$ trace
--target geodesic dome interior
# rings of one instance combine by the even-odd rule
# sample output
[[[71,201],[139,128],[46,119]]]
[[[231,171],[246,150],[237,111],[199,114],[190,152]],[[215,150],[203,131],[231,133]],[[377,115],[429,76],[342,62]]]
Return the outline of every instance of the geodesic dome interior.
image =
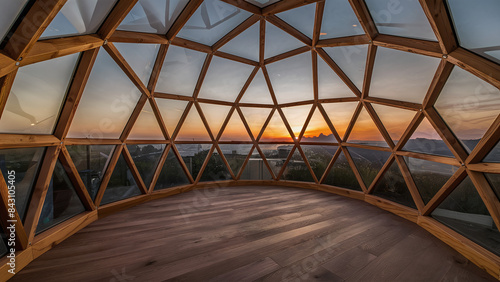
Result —
[[[245,0],[9,0],[0,2],[0,172],[2,238],[0,252],[4,257],[9,251],[7,220],[16,220],[15,247],[19,254],[47,251],[46,247],[68,236],[103,215],[149,200],[212,185],[287,185],[322,190],[364,200],[417,223],[498,278],[500,257],[500,66],[500,2],[493,0],[474,1],[458,0]]]

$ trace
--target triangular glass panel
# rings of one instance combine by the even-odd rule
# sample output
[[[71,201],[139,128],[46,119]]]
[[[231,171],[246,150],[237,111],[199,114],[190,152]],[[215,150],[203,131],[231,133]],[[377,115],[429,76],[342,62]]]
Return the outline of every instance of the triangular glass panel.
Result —
[[[241,110],[247,123],[249,126],[254,137],[255,138],[257,138],[261,131],[272,109],[268,108],[260,108],[244,107],[240,107]]]
[[[68,134],[68,138],[110,138],[115,139],[119,138],[135,107],[141,95],[140,91],[136,87],[104,49],[100,49],[96,61],[89,78],[81,98]]]
[[[115,147],[114,145],[74,145],[66,147],[77,170],[92,200],[94,201],[101,184],[102,178],[104,176],[106,165]]]
[[[252,154],[248,162],[243,169],[240,179],[243,180],[272,180],[273,178],[271,174],[264,161],[256,149],[255,149]]]
[[[399,141],[405,131],[415,116],[415,112],[398,108],[376,104],[371,104],[388,133],[395,144]]]
[[[85,211],[85,208],[76,192],[74,187],[63,166],[59,161],[57,161],[54,170],[47,192],[36,230],[36,235],[72,217]]]
[[[489,182],[491,187],[496,195],[498,200],[500,200],[500,174],[485,173],[485,175]]]
[[[175,144],[186,166],[195,181],[207,156],[210,150],[211,146],[210,144]]]
[[[350,165],[343,152],[341,152],[339,156],[335,162],[332,168],[328,173],[323,183],[323,184],[330,185],[343,188],[346,188],[358,191],[363,191]]]
[[[219,146],[231,169],[234,175],[237,176],[247,157],[254,145],[248,144],[220,144]]]
[[[194,41],[206,45],[211,46],[228,33],[248,18],[252,14],[220,0],[205,0],[190,18],[178,34],[178,37]]]
[[[312,169],[315,174],[318,181],[320,180],[338,148],[337,146],[312,145],[300,145]]]
[[[265,104],[272,105],[273,102],[270,91],[264,76],[262,70],[259,70],[255,77],[253,79],[249,86],[246,90],[240,102],[241,103],[246,103]]]
[[[305,53],[298,55],[267,65],[268,72],[276,98],[279,104],[308,100],[313,100],[314,98],[313,88],[312,65],[311,52],[305,52]]]
[[[373,146],[388,147],[388,146],[384,138],[375,124],[373,120],[364,107],[362,109],[358,117],[348,138],[348,142],[360,144],[372,145]]]
[[[212,141],[201,118],[195,106],[193,105],[190,110],[183,124],[182,125],[176,138],[176,141]]]
[[[54,59],[33,64],[19,68],[0,120],[0,133],[37,134],[52,134],[54,129],[71,80],[79,58],[79,53],[74,54]]]
[[[295,181],[314,182],[314,180],[307,166],[298,149],[296,148],[283,173],[280,179],[285,180]]]
[[[278,112],[279,111],[275,111],[262,136],[259,141],[264,142],[293,142],[293,140]]]
[[[218,181],[231,180],[232,178],[230,174],[228,169],[224,163],[221,156],[217,150],[214,150],[214,152],[210,158],[200,178],[200,182],[214,182]]]
[[[82,35],[96,33],[99,28],[117,1],[118,0],[68,0],[63,7],[42,34],[40,38],[43,39],[75,35]]]
[[[445,156],[453,157],[452,153],[436,131],[426,118],[424,118],[411,137],[408,141],[403,148],[403,150],[422,153]]]
[[[337,142],[337,141],[330,129],[319,109],[316,109],[307,126],[307,128],[300,142]]]
[[[230,106],[226,106],[214,104],[199,103],[199,104],[213,134],[214,138],[216,138],[222,126],[228,115],[231,108]]]
[[[260,144],[258,145],[267,161],[272,171],[276,177],[278,176],[283,167],[283,165],[294,147],[294,145],[288,144]],[[258,152],[254,151],[254,155]]]
[[[219,49],[219,51],[231,54],[248,59],[259,62],[259,51],[260,45],[259,41],[260,35],[260,26],[259,22],[257,22],[224,45]]]
[[[355,95],[351,90],[340,78],[326,62],[322,58],[318,58],[318,95],[319,99],[324,99],[346,97],[354,97]]]
[[[0,26],[0,45],[5,37],[28,2],[28,0],[19,0],[17,1],[3,1],[0,5],[1,9]]]
[[[372,0],[366,0],[365,2],[379,32],[383,34],[433,41],[438,41],[418,0],[392,2],[388,1]]]
[[[170,149],[161,171],[154,188],[155,191],[169,188],[177,186],[186,185],[190,183],[188,178],[185,173],[180,164],[172,149]]]
[[[340,0],[325,0],[324,14],[321,26],[320,39],[324,39],[358,35],[365,34],[357,18],[357,17],[348,1]]]
[[[36,148],[0,149],[0,169],[4,179],[8,186],[15,186],[15,201],[16,209],[22,221],[24,219],[34,185],[36,176],[38,172],[45,151],[45,147],[40,147]],[[12,171],[15,171],[15,179],[12,178]]]
[[[155,90],[157,92],[186,96],[192,96],[197,83],[207,55],[204,53],[171,45],[169,46],[166,57],[162,67],[158,81]]]
[[[302,33],[310,38],[314,37],[313,36],[313,32],[315,19],[316,4],[309,4],[283,12],[275,14],[280,18]]]
[[[486,162],[499,163],[500,161],[500,143],[499,141],[496,145],[490,152],[483,160],[482,162]]]
[[[490,214],[469,177],[467,177],[460,185],[456,187],[450,195],[432,212],[431,216],[437,220],[465,236],[495,254],[500,256],[500,234]]]
[[[355,110],[358,105],[358,102],[345,102],[343,103],[323,103],[322,105],[334,127],[338,134],[343,138],[348,126],[352,119]]]
[[[114,45],[143,83],[143,84],[147,86],[155,63],[159,48],[160,44],[140,44],[118,43],[114,43]]]
[[[223,133],[220,139],[220,141],[251,141],[251,139],[239,115],[236,111],[234,111],[228,123],[225,128]]]
[[[187,0],[175,0],[171,1],[159,0],[139,0],[118,27],[117,29],[120,30],[161,34],[166,34],[172,25],[189,1]]]
[[[281,0],[245,0],[245,1],[250,3],[260,8],[263,8],[280,1]]]
[[[164,123],[171,137],[174,132],[186,108],[188,101],[177,100],[161,99],[156,98],[155,100],[156,102]]]
[[[373,192],[374,195],[381,197],[400,204],[416,209],[416,206],[414,202],[411,194],[401,173],[396,160],[392,164],[379,180],[375,186]]]
[[[302,106],[288,107],[282,108],[282,110],[288,123],[290,126],[295,136],[295,138],[298,138],[303,128],[304,128],[305,122],[311,110],[312,106],[313,105],[304,105]]]
[[[432,198],[438,192],[457,170],[457,167],[445,164],[428,161],[426,160],[408,157],[404,157],[406,163],[414,181],[425,204],[427,204]]]
[[[241,91],[244,85],[247,81],[254,68],[254,66],[249,65],[226,59],[219,57],[213,57],[206,76],[200,89],[199,98],[213,99],[231,102],[234,102]],[[224,79],[220,80],[222,76]]]
[[[438,111],[447,124],[469,152],[473,150],[486,131],[497,117],[500,112],[500,90],[470,73],[460,68],[455,67],[452,72],[440,94],[435,106]]]
[[[266,21],[265,48],[265,59],[293,50],[297,49],[301,47],[305,46],[305,44],[286,32],[272,24]]]
[[[334,62],[338,65],[359,90],[362,90],[364,81],[365,73],[365,68],[367,59],[368,51],[368,45],[350,45],[352,46],[329,47],[323,48]]]
[[[133,127],[127,139],[134,140],[164,140],[164,137],[155,115],[151,106],[148,101],[146,102]]]
[[[369,96],[416,103],[422,104],[441,60],[438,58],[411,53],[388,48],[381,47],[377,49],[371,82]]]
[[[156,170],[161,157],[163,152],[165,148],[165,144],[143,144],[139,145],[127,145],[127,149],[128,149],[136,167],[143,181],[147,188],[149,188],[154,174]]]
[[[371,150],[352,147],[349,147],[348,150],[354,163],[364,182],[367,188],[371,185],[376,176],[387,161],[391,154],[390,152]]]
[[[122,154],[120,156],[113,171],[101,201],[100,206],[125,199],[130,198],[134,196],[141,195],[142,193],[137,184],[132,173],[125,160]]]

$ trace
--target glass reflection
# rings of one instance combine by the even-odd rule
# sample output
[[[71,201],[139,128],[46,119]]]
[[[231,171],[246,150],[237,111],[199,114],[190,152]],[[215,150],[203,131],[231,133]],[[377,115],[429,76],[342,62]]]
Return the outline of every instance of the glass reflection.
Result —
[[[100,204],[101,206],[107,204],[129,198],[142,194],[142,193],[137,184],[123,156],[121,154],[116,165],[106,188],[102,199]]]
[[[251,141],[251,139],[239,115],[236,111],[234,111],[220,139],[220,141]]]
[[[315,18],[316,4],[309,4],[283,12],[275,14],[280,18],[305,35],[312,39],[313,36],[313,31]]]
[[[194,180],[197,178],[203,164],[209,152],[211,145],[209,144],[177,144],[176,146],[187,168]]]
[[[340,78],[327,63],[323,61],[323,59],[319,57],[318,60],[318,95],[319,99],[337,98],[344,97],[351,97],[356,96],[351,90]]]
[[[262,136],[260,140],[262,142],[292,142],[293,140],[278,112],[275,111]]]
[[[337,141],[326,122],[323,117],[319,109],[316,109],[307,126],[307,128],[300,142],[335,142]]]
[[[160,160],[162,154],[165,148],[165,144],[149,144],[145,145],[127,145],[127,149],[128,149],[136,167],[146,187],[149,188],[154,174]]]
[[[343,138],[346,130],[353,116],[355,110],[358,105],[358,102],[345,102],[343,103],[323,103],[322,105],[334,127],[338,134]]]
[[[393,107],[386,106],[377,104],[371,104],[388,133],[395,144],[399,141],[405,131],[408,127],[411,121],[412,121],[416,114],[415,112]]]
[[[312,106],[313,105],[302,105],[304,106],[286,107],[281,109],[296,138],[298,138],[305,124],[305,122],[311,110]]]
[[[179,162],[172,149],[171,149],[168,154],[161,171],[155,186],[154,191],[158,190],[165,189],[177,186],[186,185],[190,183],[188,178],[184,172]]]
[[[146,87],[149,82],[150,76],[156,60],[156,58],[160,45],[156,44],[139,44],[117,43],[113,43],[120,53],[131,67],[135,73],[141,80]]]
[[[324,39],[348,36],[358,35],[365,34],[351,6],[348,1],[340,0],[325,0],[324,15],[322,21],[321,28],[320,39]]]
[[[426,118],[424,118],[411,137],[408,141],[403,148],[403,150],[421,153],[453,157],[452,153],[436,131]]]
[[[170,135],[173,134],[177,126],[182,115],[183,114],[188,103],[187,101],[178,100],[160,99],[156,98],[155,100],[156,102],[164,123]]]
[[[199,103],[205,117],[213,134],[214,138],[216,138],[223,124],[227,117],[231,107],[213,104]]]
[[[305,46],[302,42],[286,32],[272,24],[266,21],[265,44],[265,50],[264,54],[265,59],[299,48]]]
[[[285,180],[293,181],[314,182],[314,180],[305,162],[297,148],[296,148],[283,173],[280,179]]]
[[[164,137],[158,122],[151,106],[148,101],[146,102],[130,133],[127,139],[136,140],[163,140]]]
[[[352,169],[343,152],[341,152],[339,156],[335,162],[332,168],[327,175],[323,183],[323,184],[360,191],[363,191]]]
[[[175,140],[178,141],[211,141],[210,135],[209,135],[205,126],[195,106],[193,105],[190,110],[184,122],[183,123]]]
[[[377,175],[390,156],[391,154],[390,152],[370,150],[352,147],[349,147],[348,150],[354,163],[364,182],[367,188],[370,186]]]
[[[260,32],[260,24],[261,23],[257,22],[237,36],[221,47],[219,50],[220,51],[228,53],[245,58],[258,62],[259,60],[259,52],[260,44],[259,40]]]
[[[2,1],[0,4],[0,43],[2,42],[13,24],[25,6],[28,0],[12,0],[8,1]]]
[[[368,49],[368,45],[354,45],[350,46],[331,47],[323,48],[327,53],[349,78],[360,91],[363,87],[365,72],[365,67],[367,59]]]
[[[397,203],[416,209],[413,199],[410,192],[407,187],[404,179],[399,169],[397,162],[393,162],[393,163],[377,183],[374,188],[373,194]]]
[[[269,104],[267,105],[273,104],[273,102],[270,91],[264,76],[262,70],[259,70],[246,90],[240,102],[241,103]]]
[[[271,108],[258,108],[246,107],[242,107],[240,108],[243,114],[246,121],[250,128],[254,138],[257,138],[263,127],[266,120],[271,112]]]

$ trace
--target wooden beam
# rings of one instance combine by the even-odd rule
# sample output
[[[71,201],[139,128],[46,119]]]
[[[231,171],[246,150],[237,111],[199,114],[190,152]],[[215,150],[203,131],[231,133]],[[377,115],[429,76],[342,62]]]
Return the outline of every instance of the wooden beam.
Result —
[[[219,51],[215,51],[214,54],[216,56],[231,60],[245,64],[255,66],[259,66],[259,63],[252,60],[241,57],[227,53]]]
[[[43,33],[53,19],[65,4],[67,0],[36,0],[8,40],[4,48],[4,52],[10,57],[16,61],[22,61],[30,51],[31,49]]]
[[[212,46],[212,51],[216,51],[228,42],[236,37],[251,26],[260,20],[260,17],[256,15],[252,15],[235,28],[228,33],[219,40]],[[256,6],[244,1],[241,1],[253,6],[256,7]]]
[[[335,72],[341,79],[353,92],[356,96],[361,97],[361,93],[360,91],[343,71],[331,58],[323,49],[317,47],[316,51],[319,55]]]
[[[142,193],[143,194],[148,194],[148,189],[145,184],[137,168],[129,151],[127,147],[128,146],[123,146],[122,154],[124,158],[124,159],[128,166],[131,172],[134,179],[138,185],[139,189]]]
[[[262,66],[264,66],[265,56],[265,48],[266,28],[266,22],[262,17],[260,21],[259,32],[259,64]]]
[[[365,33],[368,36],[369,40],[373,40],[374,38],[378,36],[378,32],[376,26],[368,9],[364,1],[360,0],[349,0],[350,3]]]
[[[467,167],[469,170],[474,171],[486,173],[491,173],[500,174],[500,163],[477,163],[475,164],[468,164]]]
[[[123,142],[127,139],[130,134],[132,130],[134,125],[142,111],[143,108],[148,99],[146,96],[142,95],[136,105],[127,123],[120,136],[120,140]]]
[[[112,35],[118,27],[123,20],[128,14],[139,0],[119,0],[114,7],[104,22],[99,29],[97,33],[103,40],[108,40]]]
[[[360,174],[348,150],[345,146],[340,146],[340,147],[350,166],[358,182],[358,183],[362,189],[362,191],[366,194],[368,193],[368,189],[365,184],[363,179]]]
[[[169,40],[171,40],[177,36],[177,35],[185,24],[189,19],[195,12],[201,4],[202,4],[203,0],[190,0],[181,13],[177,18],[170,28],[166,36]]]
[[[354,36],[350,36],[335,38],[328,39],[318,40],[316,44],[316,48],[332,47],[345,46],[358,45],[365,44],[369,44],[370,38],[366,35],[356,35]]]
[[[161,73],[164,61],[166,57],[169,46],[168,44],[162,44],[158,52],[150,77],[147,87],[148,90],[152,97],[152,95],[153,94],[156,87],[157,82]]]
[[[314,23],[313,31],[312,46],[317,46],[317,44],[320,39],[321,27],[323,18],[325,3],[326,2],[322,1],[316,4],[315,16]]]
[[[172,144],[171,149],[179,162],[182,168],[190,183],[191,184],[193,184],[195,181],[192,176],[183,159],[175,145],[176,144]]]
[[[105,172],[101,180],[101,183],[98,192],[94,201],[95,205],[99,207],[107,186],[111,177],[115,167],[123,149],[124,145],[123,144],[121,145],[117,145],[113,150],[110,157],[109,157],[104,169],[102,170],[105,171]]]
[[[4,77],[0,78],[0,117],[1,119],[3,113],[9,96],[16,76],[17,74],[17,70],[10,73]]]
[[[198,98],[199,93],[201,89],[203,82],[207,73],[211,62],[213,57],[213,55],[209,54],[206,58],[203,65],[194,90],[193,95],[194,99]]]
[[[452,63],[468,71],[478,77],[482,79],[500,89],[500,65],[494,63],[480,56],[473,53],[462,48],[458,48],[447,56],[447,60]]]
[[[312,40],[308,37],[278,17],[274,15],[270,15],[266,17],[266,20],[294,37],[303,43],[308,46],[312,46]]]
[[[368,97],[371,84],[372,77],[375,61],[377,49],[377,46],[371,45],[368,46],[367,61],[365,67],[365,71],[363,84],[362,88],[361,97],[364,99]]]
[[[311,50],[311,48],[307,46],[305,46],[281,54],[265,59],[264,62],[265,65],[269,64],[282,60],[286,59],[293,56],[301,54],[307,52]]]
[[[421,110],[422,109],[422,105],[421,104],[408,102],[389,99],[384,98],[372,97],[367,97],[363,99],[365,100],[364,101],[377,104],[395,107],[408,110],[417,111]]]
[[[151,106],[156,119],[159,125],[165,140],[170,140],[170,135],[168,132],[168,130],[165,124],[162,116],[158,106],[155,99],[154,98],[150,98],[148,99]],[[160,140],[160,142],[164,143],[165,142],[164,140]]]
[[[238,104],[241,99],[255,77],[258,72],[260,68],[261,67],[256,66],[245,83],[239,94],[236,99],[234,104]]]
[[[422,215],[428,216],[443,202],[460,183],[467,177],[467,173],[464,167],[460,167],[453,175],[434,196],[427,204],[422,211]]]
[[[384,164],[375,177],[371,183],[367,190],[367,194],[373,194],[375,188],[384,175],[389,169],[393,163],[394,163],[395,159],[394,155],[391,155]]]
[[[311,52],[312,60],[312,71],[313,85],[313,89],[314,101],[317,102],[319,98],[319,86],[318,67],[318,56],[316,52]]]
[[[242,0],[220,0],[222,1],[237,7],[241,9],[257,15],[260,15],[262,12],[260,8],[246,1]]]
[[[146,33],[130,31],[126,31],[116,30],[108,40],[109,42],[128,43],[134,43],[157,44],[168,44],[169,42],[165,35]]]
[[[441,50],[438,42],[429,41],[396,36],[380,34],[375,38],[373,40],[373,44],[378,46],[385,47],[407,52],[429,56],[439,58],[443,57],[442,56]]]
[[[415,223],[417,223],[418,217],[419,216],[418,211],[412,208],[393,202],[389,200],[372,195],[365,195],[365,202],[369,203],[379,208],[383,209],[399,216]]]
[[[0,51],[0,77],[2,77],[12,72],[18,68],[16,65],[17,62]]]
[[[322,1],[323,0],[288,0],[284,1],[280,1],[270,5],[262,9],[262,15],[267,16],[271,14],[275,14],[299,7],[309,4]]]
[[[423,211],[425,205],[420,194],[406,163],[403,158],[404,157],[398,156],[396,154],[395,158],[401,172],[415,204],[419,212]]]
[[[482,199],[491,216],[497,227],[497,229],[500,229],[500,201],[483,173],[474,171],[466,170],[475,187],[478,193]]]
[[[394,153],[399,156],[415,158],[428,161],[436,162],[449,165],[460,167],[461,165],[459,161],[455,158],[442,156],[426,154],[413,152],[405,151],[398,151]]]
[[[160,158],[158,162],[158,164],[154,171],[151,181],[149,188],[147,186],[148,190],[147,194],[149,194],[153,193],[155,186],[163,168],[165,162],[168,156],[168,154],[172,146],[172,144],[168,144],[165,149],[164,149]]]
[[[177,46],[197,51],[202,52],[209,54],[213,54],[212,49],[210,46],[199,43],[189,40],[177,37],[171,40],[171,44]]]
[[[370,150],[381,151],[388,152],[392,152],[391,148],[385,147],[381,147],[372,145],[368,145],[359,143],[351,143],[343,142],[339,145],[346,147],[352,147]]]
[[[24,229],[22,219],[19,215],[17,209],[15,205],[15,199],[16,201],[15,192],[16,190],[15,185],[11,185],[10,181],[15,180],[15,170],[13,175],[7,171],[3,172],[9,176],[7,177],[13,176],[14,178],[12,180],[8,178],[6,179],[4,178],[2,173],[0,173],[0,218],[3,229],[8,238],[10,237],[9,235],[12,231],[7,232],[7,228],[11,228],[12,224],[14,226],[15,239],[14,237],[15,249],[18,251],[28,248],[28,237]],[[13,191],[13,194],[9,193],[9,191]]]
[[[444,1],[438,0],[419,0],[420,3],[438,40],[441,50],[442,54],[448,54],[455,50],[458,46],[457,41],[451,21],[451,18],[448,14]]]
[[[384,139],[391,149],[392,149],[396,146],[395,145],[391,137],[380,119],[378,115],[370,103],[363,102],[363,104],[368,113],[378,129],[382,135]]]
[[[446,83],[453,69],[454,65],[449,63],[445,60],[441,60],[435,75],[433,79],[423,103],[423,108],[428,108],[433,107]]]
[[[122,141],[118,139],[96,139],[88,138],[90,139],[84,138],[66,138],[64,141],[64,145],[68,146],[69,145],[117,145],[122,144]]]
[[[476,163],[482,161],[495,146],[499,142],[500,138],[500,114],[495,120],[479,142],[466,160],[466,164]]]
[[[361,101],[357,106],[353,114],[352,118],[347,127],[343,137],[343,142],[347,142],[349,136],[354,126],[355,122],[356,122],[363,107],[363,105]]]
[[[420,112],[417,112],[412,120],[400,138],[394,149],[394,151],[400,151],[408,141],[411,137],[424,118],[425,117],[423,113],[423,112],[418,111]]]

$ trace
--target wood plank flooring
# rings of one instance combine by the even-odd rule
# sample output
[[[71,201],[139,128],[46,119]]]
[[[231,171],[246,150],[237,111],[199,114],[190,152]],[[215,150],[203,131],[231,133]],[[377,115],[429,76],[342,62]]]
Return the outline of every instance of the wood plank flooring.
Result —
[[[11,281],[112,281],[116,282],[133,281],[210,281],[497,281],[455,251],[415,224],[363,202],[319,191],[281,187],[233,187],[194,191],[146,203],[110,216],[93,223],[37,259],[16,275]]]

